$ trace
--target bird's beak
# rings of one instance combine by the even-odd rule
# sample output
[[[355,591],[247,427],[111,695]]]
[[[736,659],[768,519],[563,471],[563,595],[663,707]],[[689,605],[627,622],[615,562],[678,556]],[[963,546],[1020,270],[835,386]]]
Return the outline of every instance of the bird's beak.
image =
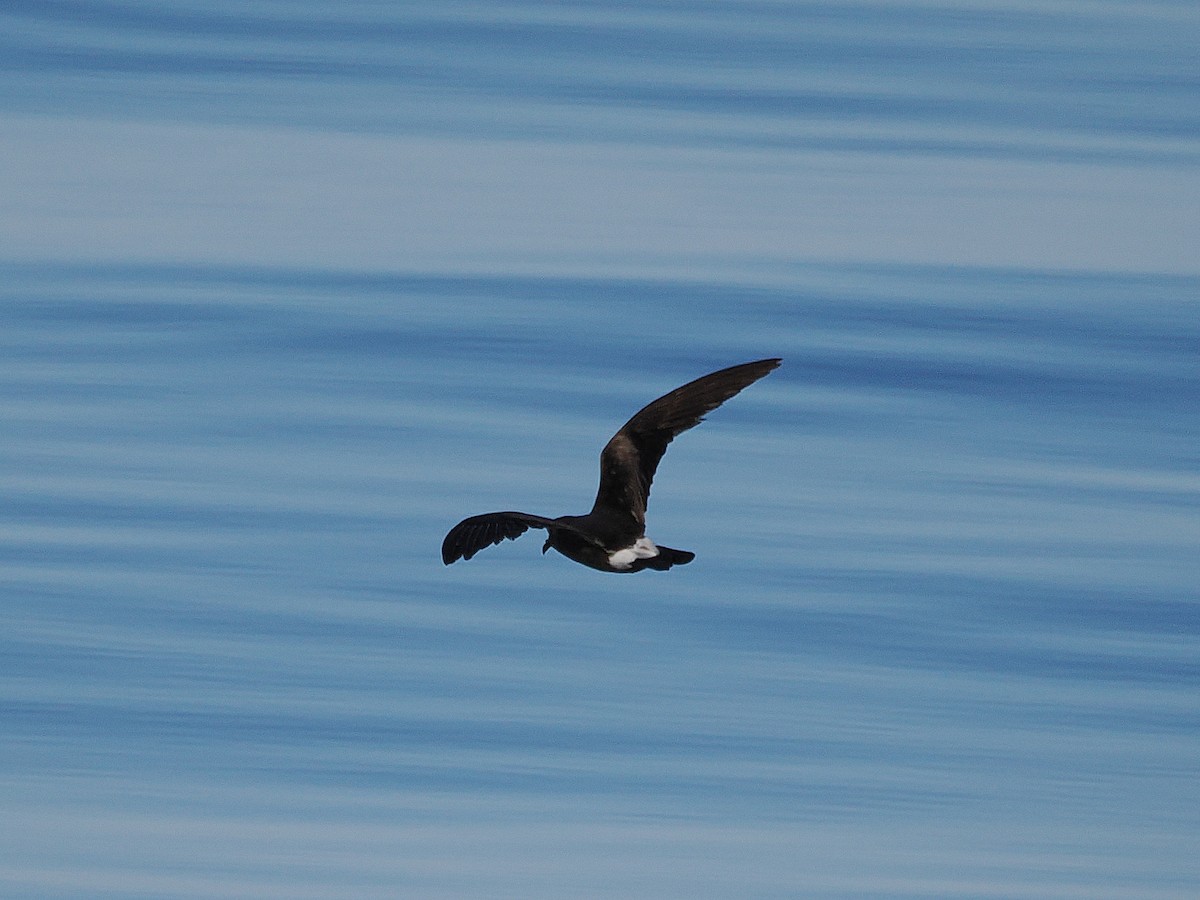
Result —
[[[550,538],[547,538],[542,548],[542,554],[545,555],[545,554],[551,546],[551,542]]]

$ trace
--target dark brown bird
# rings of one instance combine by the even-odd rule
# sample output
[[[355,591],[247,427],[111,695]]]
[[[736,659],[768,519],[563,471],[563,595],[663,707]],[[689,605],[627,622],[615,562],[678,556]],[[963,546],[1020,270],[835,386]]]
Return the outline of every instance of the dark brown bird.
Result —
[[[591,512],[582,516],[564,516],[553,519],[513,511],[495,512],[466,518],[447,533],[442,546],[442,560],[447,566],[461,558],[470,560],[480,549],[519,537],[531,527],[548,530],[542,553],[552,547],[575,562],[606,572],[636,572],[648,568],[660,571],[691,562],[696,554],[657,545],[645,535],[645,515],[652,479],[668,445],[676,435],[697,425],[705,415],[780,365],[781,359],[767,359],[730,367],[702,377],[671,391],[640,410],[611,438],[600,455],[601,472],[598,492]]]

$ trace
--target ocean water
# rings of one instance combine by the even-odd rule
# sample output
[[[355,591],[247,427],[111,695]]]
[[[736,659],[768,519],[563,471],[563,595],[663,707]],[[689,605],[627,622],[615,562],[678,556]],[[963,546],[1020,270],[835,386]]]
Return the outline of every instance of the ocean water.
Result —
[[[1194,55],[1200,18],[1193,4],[963,2],[622,4],[6,3],[0,9],[0,706],[0,895],[16,897],[870,897],[1190,898],[1200,891],[1200,134]],[[648,534],[698,557],[668,573],[606,576],[541,551],[538,531],[444,568],[439,542],[459,518],[500,508],[557,516],[590,508],[602,444],[642,404],[709,370],[772,355],[785,363],[671,444],[653,488]]]

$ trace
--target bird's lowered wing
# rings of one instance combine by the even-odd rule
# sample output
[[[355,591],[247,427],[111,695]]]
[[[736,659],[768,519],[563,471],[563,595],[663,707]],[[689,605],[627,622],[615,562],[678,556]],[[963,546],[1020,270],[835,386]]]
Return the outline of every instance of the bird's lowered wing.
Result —
[[[605,509],[632,514],[639,524],[643,525],[651,484],[658,465],[668,445],[676,435],[697,425],[705,415],[778,366],[782,360],[774,358],[737,365],[706,375],[680,387],[652,402],[637,413],[613,436],[601,453],[601,477],[593,512]]]
[[[508,539],[515,539],[526,532],[530,527],[547,528],[553,524],[553,519],[512,511],[502,511],[473,516],[463,520],[452,528],[445,537],[442,547],[442,557],[444,564],[449,565],[459,559],[469,560],[480,550]]]

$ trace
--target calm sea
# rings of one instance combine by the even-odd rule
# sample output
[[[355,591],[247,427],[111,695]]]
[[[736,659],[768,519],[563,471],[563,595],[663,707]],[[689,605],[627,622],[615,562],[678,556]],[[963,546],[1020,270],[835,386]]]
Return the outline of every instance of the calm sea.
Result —
[[[1192,898],[1200,894],[1200,339],[1200,12],[1189,2],[593,3],[38,2],[0,3],[0,697],[0,894],[6,897]],[[667,574],[603,575],[541,551],[538,531],[446,569],[438,557],[443,533],[464,515],[504,508],[557,516],[590,508],[601,445],[641,405],[701,373],[769,355],[785,364],[672,444],[655,483],[648,534],[698,557]]]

